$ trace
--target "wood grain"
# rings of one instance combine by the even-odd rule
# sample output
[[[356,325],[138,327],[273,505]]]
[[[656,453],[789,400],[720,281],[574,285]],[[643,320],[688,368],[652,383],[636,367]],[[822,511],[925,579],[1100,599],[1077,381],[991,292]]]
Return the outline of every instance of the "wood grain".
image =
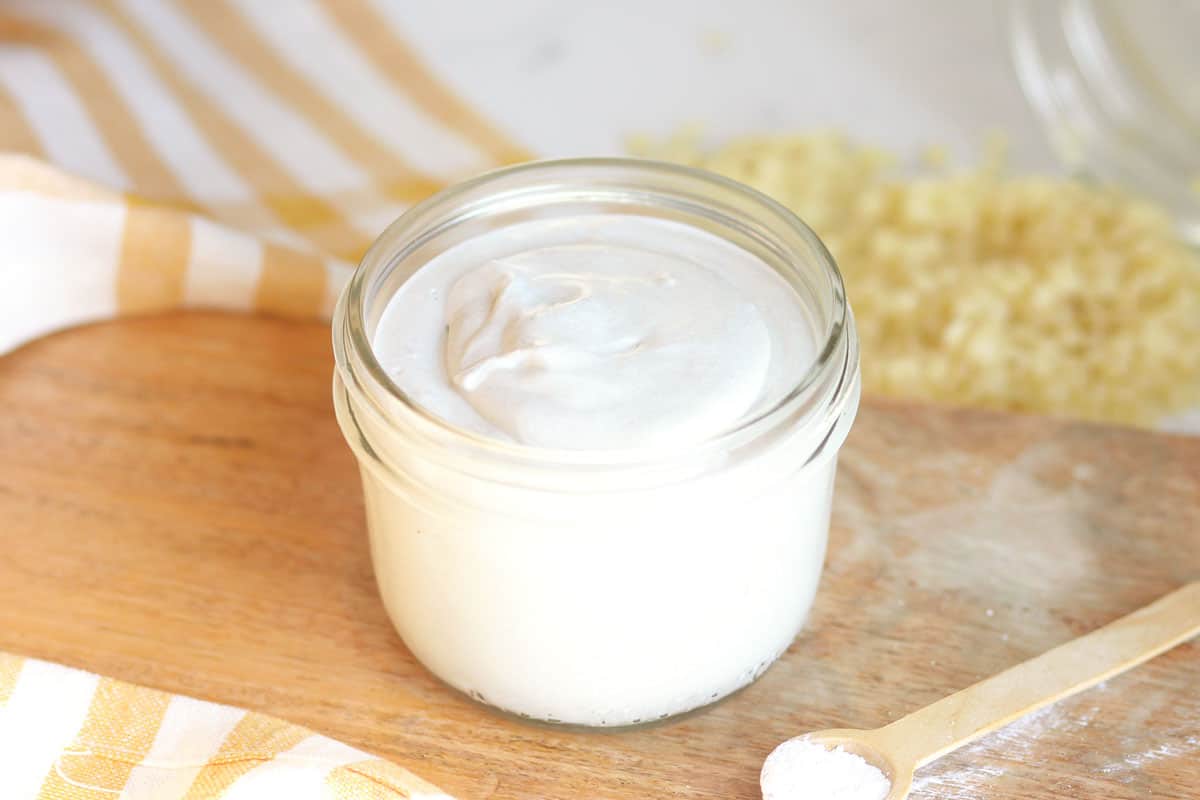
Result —
[[[760,761],[777,742],[802,731],[836,727],[875,727],[1127,613],[1200,575],[1200,441],[1034,418],[867,402],[843,454],[827,570],[810,624],[791,650],[762,680],[715,708],[660,727],[625,733],[578,733],[531,726],[496,716],[445,688],[416,664],[391,630],[373,587],[355,466],[331,416],[329,335],[324,325],[206,314],[182,314],[95,325],[42,339],[0,360],[0,649],[49,659],[152,686],[275,714],[401,762],[462,798],[755,798]],[[1195,798],[1200,779],[1200,647],[1194,642],[918,771],[916,798]]]

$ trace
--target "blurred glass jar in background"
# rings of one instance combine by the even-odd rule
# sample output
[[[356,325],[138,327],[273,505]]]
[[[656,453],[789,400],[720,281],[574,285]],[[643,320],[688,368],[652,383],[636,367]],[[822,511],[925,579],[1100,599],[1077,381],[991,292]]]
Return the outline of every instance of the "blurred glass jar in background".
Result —
[[[1043,121],[1053,147],[1067,168],[1081,175],[1117,185],[1157,202],[1172,214],[1184,239],[1200,245],[1200,4],[1186,0],[1013,0],[1009,8],[1010,37],[1016,73],[1026,96]]]

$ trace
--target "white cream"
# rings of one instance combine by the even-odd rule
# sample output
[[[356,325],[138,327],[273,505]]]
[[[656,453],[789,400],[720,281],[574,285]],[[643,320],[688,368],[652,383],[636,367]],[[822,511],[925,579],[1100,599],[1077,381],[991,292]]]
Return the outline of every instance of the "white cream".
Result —
[[[395,289],[372,336],[374,354],[403,392],[437,419],[494,439],[590,456],[644,447],[656,454],[647,462],[608,471],[485,453],[453,431],[390,404],[375,406],[339,374],[334,394],[344,432],[360,457],[375,572],[387,610],[408,647],[435,675],[483,702],[532,718],[593,726],[636,725],[710,703],[752,681],[787,648],[809,611],[823,562],[836,453],[857,404],[857,362],[852,362],[830,410],[743,441],[738,449],[713,445],[700,456],[679,455],[779,403],[816,358],[817,322],[793,289],[758,257],[724,239],[686,224],[642,216],[597,214],[536,219],[482,233],[434,255]]]
[[[755,256],[723,239],[692,226],[638,215],[592,215],[531,221],[483,234],[437,255],[402,286],[384,312],[374,338],[376,356],[398,386],[432,413],[456,425],[523,444],[561,449],[608,449],[695,444],[728,428],[753,409],[778,399],[815,355],[813,324],[790,287]]]
[[[446,369],[456,389],[484,419],[516,441],[535,446],[582,449],[695,443],[715,433],[743,415],[762,393],[770,358],[770,337],[758,310],[714,271],[669,255],[601,244],[576,244],[541,248],[488,262],[456,280],[447,299]]]

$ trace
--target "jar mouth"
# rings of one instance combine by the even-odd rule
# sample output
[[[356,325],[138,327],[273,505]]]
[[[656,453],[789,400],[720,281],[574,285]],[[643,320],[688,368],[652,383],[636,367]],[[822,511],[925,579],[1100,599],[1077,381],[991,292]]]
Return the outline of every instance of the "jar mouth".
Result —
[[[664,447],[647,447],[588,450],[543,447],[501,440],[457,425],[423,407],[394,382],[375,354],[370,317],[379,315],[380,293],[399,285],[394,274],[401,262],[452,227],[517,208],[529,210],[541,196],[549,204],[571,201],[601,207],[613,203],[653,203],[710,219],[751,240],[772,256],[769,267],[807,267],[810,272],[789,279],[817,297],[820,320],[815,358],[779,398],[687,448],[696,453],[738,446],[756,438],[764,431],[812,415],[835,422],[850,398],[857,399],[857,340],[841,274],[826,246],[799,217],[770,197],[733,180],[697,168],[640,158],[596,157],[536,161],[490,171],[445,189],[412,207],[387,227],[363,258],[340,297],[333,318],[334,351],[339,375],[346,387],[355,387],[369,401],[367,411],[383,420],[395,420],[398,412],[419,436],[524,463],[606,467],[643,464],[664,458]],[[817,444],[813,455],[823,449],[833,430]],[[686,454],[674,446],[668,454],[672,459]]]

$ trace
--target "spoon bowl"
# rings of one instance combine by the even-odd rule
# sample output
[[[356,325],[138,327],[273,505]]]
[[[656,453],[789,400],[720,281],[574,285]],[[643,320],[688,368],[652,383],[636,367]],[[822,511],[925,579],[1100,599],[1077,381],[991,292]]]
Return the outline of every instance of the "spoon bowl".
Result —
[[[863,730],[859,729],[830,729],[804,734],[792,739],[820,745],[827,750],[838,748],[858,756],[882,772],[889,782],[890,788],[884,800],[901,800],[909,795],[914,775],[914,764],[906,763],[887,747],[884,729]],[[764,774],[764,788],[766,783]]]
[[[830,729],[806,734],[798,738],[831,749],[838,747],[863,759],[883,773],[890,783],[890,789],[884,800],[902,800],[909,795],[914,777],[915,765],[911,763],[904,763],[887,747],[884,729]]]

